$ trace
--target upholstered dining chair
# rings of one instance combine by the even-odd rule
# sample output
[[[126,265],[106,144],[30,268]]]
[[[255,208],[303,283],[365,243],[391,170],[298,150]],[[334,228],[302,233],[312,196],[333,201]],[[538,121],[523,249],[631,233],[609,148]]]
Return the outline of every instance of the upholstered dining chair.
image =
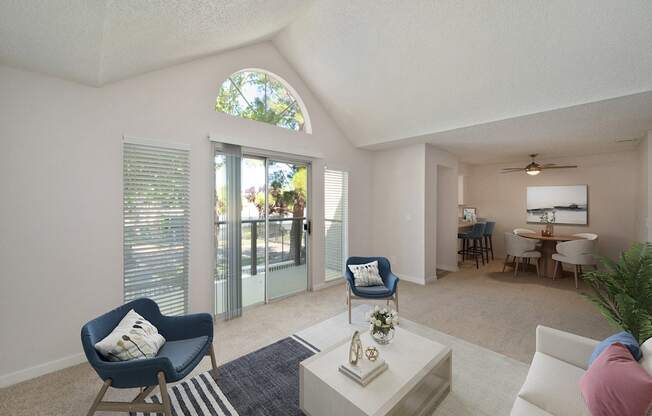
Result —
[[[519,235],[526,234],[533,234],[537,233],[533,230],[524,228],[516,228],[513,230],[513,234]]]
[[[209,355],[211,359],[213,378],[217,368],[212,344],[213,338],[213,322],[211,314],[203,313],[172,317],[162,315],[157,304],[152,299],[140,298],[129,302],[96,318],[84,325],[81,331],[81,340],[87,359],[98,375],[104,382],[87,415],[91,416],[97,411],[160,413],[166,416],[172,416],[171,402],[165,384],[183,379],[196,367],[204,356]],[[107,360],[96,351],[95,344],[110,334],[122,319],[131,309],[153,324],[166,341],[156,357],[115,362]],[[104,396],[109,387],[118,388],[142,388],[141,392],[130,402],[102,401]],[[160,388],[162,403],[146,403],[145,400],[157,386]]]
[[[557,253],[553,254],[552,258],[555,262],[555,266],[553,274],[555,280],[560,263],[574,265],[575,288],[579,288],[578,280],[579,280],[578,274],[582,274],[582,266],[590,266],[597,267],[597,262],[594,255],[597,239],[584,239],[561,242],[556,245],[556,249]]]
[[[589,240],[596,240],[598,239],[598,235],[593,233],[576,233],[578,234],[573,234],[573,236],[578,237]]]
[[[530,229],[522,228],[516,228],[513,230],[513,234],[517,235],[530,234],[536,234],[536,231]],[[538,240],[534,240],[537,241],[537,248],[539,248],[542,246],[542,242]]]
[[[389,260],[384,257],[349,257],[346,262],[346,271],[345,275],[346,283],[346,300],[348,307],[348,319],[351,324],[351,319],[352,299],[363,299],[386,300],[388,305],[390,300],[393,300],[397,313],[399,309],[398,296],[398,284],[400,279],[391,272],[391,268]],[[383,285],[360,287],[355,286],[353,274],[348,265],[356,265],[370,263],[374,261],[378,261],[379,274],[383,281]]]
[[[537,250],[537,240],[528,238],[522,237],[512,232],[505,232],[505,243],[506,255],[503,270],[504,272],[511,256],[513,260],[514,276],[515,278],[518,273],[518,269],[521,262],[520,261],[524,259],[536,259],[535,265],[538,278],[540,277],[539,262],[542,254]]]

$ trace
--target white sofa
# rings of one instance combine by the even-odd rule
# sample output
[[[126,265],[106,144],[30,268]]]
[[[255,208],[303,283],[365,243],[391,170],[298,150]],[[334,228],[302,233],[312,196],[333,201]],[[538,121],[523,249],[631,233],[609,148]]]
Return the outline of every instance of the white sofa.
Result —
[[[599,341],[543,326],[538,326],[536,330],[536,350],[526,379],[515,401],[511,411],[511,416],[590,416],[589,410],[584,403],[579,386],[579,380],[586,370],[589,358]]]

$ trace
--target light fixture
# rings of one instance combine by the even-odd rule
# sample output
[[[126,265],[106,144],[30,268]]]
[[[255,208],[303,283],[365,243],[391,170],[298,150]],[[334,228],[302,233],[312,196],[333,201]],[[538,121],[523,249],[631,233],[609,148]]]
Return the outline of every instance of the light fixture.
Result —
[[[538,175],[541,171],[540,166],[536,163],[533,162],[527,166],[526,166],[525,170],[527,174],[533,176]]]

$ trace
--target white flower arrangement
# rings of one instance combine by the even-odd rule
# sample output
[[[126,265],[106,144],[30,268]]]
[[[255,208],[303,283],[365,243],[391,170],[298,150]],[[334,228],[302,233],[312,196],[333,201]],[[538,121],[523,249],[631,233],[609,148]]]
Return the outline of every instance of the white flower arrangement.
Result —
[[[373,333],[371,334],[380,332],[384,335],[393,330],[395,325],[398,325],[399,321],[398,313],[393,310],[389,310],[386,308],[382,308],[382,309],[377,306],[375,306],[374,310],[367,314],[367,318],[370,323],[370,331]]]

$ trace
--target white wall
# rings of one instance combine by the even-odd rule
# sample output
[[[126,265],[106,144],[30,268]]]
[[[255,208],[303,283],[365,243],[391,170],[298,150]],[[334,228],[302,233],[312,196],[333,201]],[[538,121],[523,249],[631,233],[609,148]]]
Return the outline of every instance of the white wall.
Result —
[[[426,145],[426,197],[428,202],[425,209],[426,234],[425,239],[425,252],[426,274],[427,278],[436,278],[436,269],[457,271],[457,234],[458,200],[458,162],[457,157],[432,145]]]
[[[510,164],[473,166],[465,184],[468,190],[468,200],[466,205],[476,207],[478,211],[478,216],[496,220],[496,227],[493,240],[496,256],[504,256],[504,232],[520,227],[541,230],[542,225],[526,223],[526,187],[531,186],[588,184],[588,226],[555,225],[555,233],[570,234],[584,232],[593,232],[599,234],[599,253],[616,258],[622,250],[638,239],[637,214],[639,204],[639,155],[634,151],[575,157],[557,158],[553,160],[542,160],[543,163],[553,162],[561,165],[577,164],[580,168],[545,171],[536,176],[529,176],[522,172],[506,174],[500,174],[501,168],[514,165]]]
[[[427,144],[416,144],[375,152],[373,158],[373,243],[374,254],[389,257],[393,271],[403,279],[417,283],[424,284],[429,280],[436,278],[436,269],[441,266],[446,269],[456,269],[457,215],[457,159],[449,153]]]
[[[323,220],[322,175],[324,164],[350,171],[350,254],[367,254],[370,250],[371,159],[369,153],[353,148],[302,81],[270,43],[264,43],[147,74],[100,88],[94,88],[0,66],[0,193],[0,263],[2,267],[0,283],[0,333],[2,337],[2,353],[0,357],[0,386],[82,360],[79,330],[86,321],[122,303],[122,136],[127,135],[191,144],[191,238],[189,295],[191,311],[212,311],[212,292],[211,156],[207,135],[226,141],[283,152],[309,154],[321,157],[313,163],[313,226],[311,266],[313,286],[323,285]],[[314,134],[297,133],[261,123],[234,118],[214,111],[215,98],[221,82],[234,71],[253,67],[266,69],[283,77],[297,90],[308,108]]]
[[[652,177],[652,146],[650,146],[650,140],[652,140],[652,130],[641,141],[637,150],[638,154],[639,176],[638,201],[637,208],[637,220],[638,240],[643,241],[652,241],[652,211]]]
[[[425,179],[425,144],[413,145],[376,152],[373,157],[372,216],[373,255],[384,256],[390,260],[393,272],[403,279],[419,283],[425,283],[424,245]]]

